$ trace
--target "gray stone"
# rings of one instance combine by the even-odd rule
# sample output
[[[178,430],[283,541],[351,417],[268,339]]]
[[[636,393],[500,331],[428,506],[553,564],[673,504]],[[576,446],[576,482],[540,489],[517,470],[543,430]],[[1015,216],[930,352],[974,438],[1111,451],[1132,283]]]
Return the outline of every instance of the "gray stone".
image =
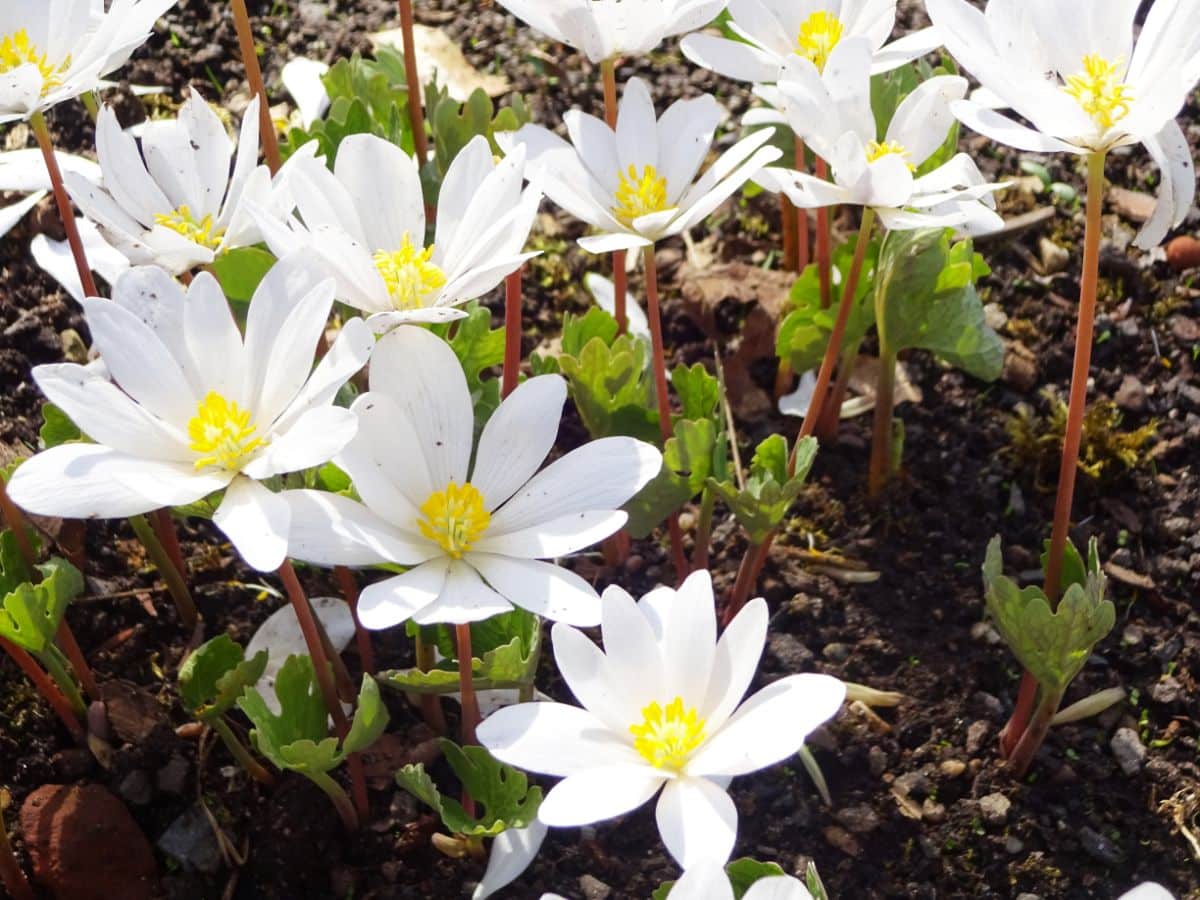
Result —
[[[1151,698],[1154,702],[1165,705],[1171,704],[1180,698],[1183,688],[1179,681],[1172,676],[1167,676],[1156,683],[1151,690]]]
[[[929,777],[920,771],[904,773],[895,779],[894,788],[905,796],[921,799],[930,794],[932,789],[932,783]]]
[[[1011,802],[1006,796],[997,792],[982,797],[979,801],[980,813],[985,823],[995,827],[1003,826],[1007,821]]]
[[[1079,838],[1085,852],[1094,859],[1110,867],[1119,867],[1123,861],[1123,854],[1111,841],[1090,827],[1084,826],[1079,831]]]
[[[1005,841],[1005,851],[1010,855],[1015,856],[1020,854],[1024,849],[1024,844],[1020,839],[1014,836],[1009,836]]]
[[[877,813],[867,805],[857,805],[837,810],[836,819],[851,832],[857,834],[867,834],[879,827],[881,822]]]
[[[605,900],[612,892],[612,888],[598,879],[588,874],[584,874],[579,880],[580,888],[586,900]]]
[[[127,774],[117,786],[117,793],[128,803],[134,805],[146,805],[153,799],[153,786],[148,775],[144,770],[136,769]]]
[[[978,720],[968,726],[965,747],[967,754],[973,756],[978,754],[988,736],[990,729],[989,723],[983,720]]]
[[[888,763],[888,758],[886,752],[881,748],[877,746],[872,746],[868,752],[868,761],[870,770],[873,776],[879,777],[886,771]]]
[[[157,845],[161,851],[179,863],[185,871],[211,874],[219,870],[222,864],[221,853],[210,823],[203,811],[197,806],[192,806],[176,819],[158,840]]]
[[[1128,727],[1117,729],[1110,742],[1110,747],[1122,771],[1128,776],[1133,776],[1139,773],[1143,765],[1147,752],[1136,731]]]
[[[1146,388],[1139,379],[1132,375],[1125,375],[1120,385],[1114,395],[1114,401],[1120,409],[1134,413],[1140,413],[1146,409]]]

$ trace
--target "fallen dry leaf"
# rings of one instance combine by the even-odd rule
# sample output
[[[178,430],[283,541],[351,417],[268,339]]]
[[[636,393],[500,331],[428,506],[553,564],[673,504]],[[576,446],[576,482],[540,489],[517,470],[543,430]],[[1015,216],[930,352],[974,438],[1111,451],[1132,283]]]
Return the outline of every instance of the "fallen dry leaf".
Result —
[[[458,102],[465,102],[476,89],[481,89],[490,97],[498,97],[511,91],[510,83],[503,75],[485,74],[478,71],[467,61],[459,46],[442,30],[417,24],[414,27],[414,40],[420,80],[422,84],[435,80],[447,89],[451,97]],[[370,39],[375,46],[389,46],[401,51],[403,47],[402,32],[398,29],[375,33]]]

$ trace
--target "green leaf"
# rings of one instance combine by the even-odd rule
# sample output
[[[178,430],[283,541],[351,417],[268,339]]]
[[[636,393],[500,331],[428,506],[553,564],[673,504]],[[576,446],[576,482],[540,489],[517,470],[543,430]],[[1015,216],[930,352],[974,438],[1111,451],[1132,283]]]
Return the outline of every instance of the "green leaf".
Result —
[[[351,479],[347,473],[332,462],[327,462],[318,469],[317,478],[321,489],[328,492],[346,495],[352,494],[353,490]]]
[[[30,571],[19,549],[15,533],[11,530],[0,531],[0,597],[14,590],[21,584],[32,580],[34,573]],[[31,528],[28,533],[35,556],[40,550],[40,542]]]
[[[509,641],[489,650],[481,651],[483,656],[472,658],[472,680],[476,690],[513,689],[527,686],[533,682],[540,650],[540,630],[536,630],[529,639],[519,636],[512,637]],[[446,659],[427,671],[417,669],[391,670],[378,673],[376,677],[383,686],[402,691],[426,694],[446,694],[458,692],[460,685],[457,663],[451,659]]]
[[[83,436],[79,428],[60,408],[49,402],[45,402],[42,406],[43,423],[39,431],[39,436],[42,446],[47,449],[70,442],[82,440]]]
[[[995,380],[1003,369],[1004,342],[986,323],[982,305],[973,285],[979,269],[969,239],[951,247],[952,229],[936,228],[889,232],[881,249],[875,285],[875,308],[883,360],[894,359],[903,349],[922,348],[983,381]]]
[[[36,655],[41,655],[52,647],[60,623],[70,601],[81,594],[84,588],[83,575],[73,566],[63,559],[53,558],[37,567],[43,578],[37,585],[27,582],[8,586],[0,612],[0,635]],[[5,580],[9,578],[6,571]]]
[[[388,712],[381,698],[378,684],[371,676],[364,674],[361,685],[354,716],[349,730],[344,740],[342,749],[344,753],[357,753],[365,750],[375,743],[384,732],[389,720]]]
[[[242,247],[217,256],[213,263],[213,270],[227,298],[232,301],[246,302],[250,300],[264,277],[276,262],[275,257],[264,249],[257,247]]]
[[[279,768],[305,772],[326,772],[338,764],[337,739],[329,736],[326,706],[315,678],[313,664],[309,656],[291,655],[277,674],[275,690],[280,706],[279,714],[273,713],[257,689],[249,688],[236,702],[253,724],[251,738],[257,750]]]
[[[817,441],[810,437],[803,439],[798,449],[794,476],[786,478],[787,454],[787,443],[780,435],[773,435],[760,444],[752,461],[745,488],[740,490],[730,482],[709,478],[707,485],[730,509],[747,534],[752,543],[759,544],[782,523],[792,504],[801,491],[815,458],[818,447]]]
[[[680,400],[682,408],[681,418],[689,420],[709,419],[716,416],[720,395],[719,381],[707,371],[703,364],[697,363],[689,367],[679,364],[671,374],[671,384]]]
[[[674,425],[674,436],[667,441],[663,453],[663,465],[658,475],[623,507],[629,516],[625,529],[636,539],[644,538],[669,515],[703,490],[708,479],[715,474],[713,464],[719,438],[716,427],[711,419],[703,418],[698,420],[678,419]]]
[[[496,760],[485,748],[476,746],[460,747],[452,741],[441,739],[439,743],[447,761],[463,786],[481,808],[477,817],[468,816],[458,801],[441,794],[421,764],[405,766],[396,773],[397,784],[437,812],[447,830],[454,834],[472,837],[495,837],[507,829],[527,827],[535,818],[542,797],[541,788],[530,788],[525,774]]]
[[[643,342],[628,335],[621,335],[609,345],[598,336],[589,340],[577,357],[564,354],[559,358],[559,365],[568,381],[570,393],[584,424],[592,438],[626,435],[657,444],[661,439],[651,380],[646,368],[646,349]]]
[[[755,882],[763,878],[774,877],[786,875],[785,871],[776,863],[763,863],[750,858],[740,858],[727,863],[725,871],[733,889],[735,900],[740,900]],[[650,900],[666,900],[676,881],[663,882],[652,894]]]
[[[1083,583],[1071,582],[1054,610],[1041,588],[1033,586],[1020,589],[1015,582],[1003,575],[1000,542],[998,536],[989,543],[983,568],[986,607],[998,631],[1022,665],[1035,676],[1045,691],[1062,693],[1082,668],[1096,643],[1110,632],[1115,622],[1115,606],[1104,597],[1106,581],[1096,556],[1090,554],[1089,568]]]
[[[583,316],[567,313],[564,318],[561,342],[561,353],[568,356],[579,357],[584,347],[594,338],[598,338],[607,346],[611,346],[618,333],[618,324],[613,316],[598,306],[591,306]]]
[[[267,664],[269,654],[264,649],[249,660],[245,659],[243,647],[226,634],[222,634],[197,648],[185,661],[178,675],[180,695],[187,707],[197,718],[206,719],[221,715],[233,707],[245,690],[258,682]]]
[[[1064,548],[1064,554],[1060,574],[1060,594],[1066,591],[1071,584],[1086,586],[1088,571],[1099,571],[1100,567],[1097,538],[1093,537],[1088,541],[1089,560],[1087,564],[1073,543],[1069,538]],[[1050,541],[1046,539],[1041,557],[1042,570],[1047,571]]]

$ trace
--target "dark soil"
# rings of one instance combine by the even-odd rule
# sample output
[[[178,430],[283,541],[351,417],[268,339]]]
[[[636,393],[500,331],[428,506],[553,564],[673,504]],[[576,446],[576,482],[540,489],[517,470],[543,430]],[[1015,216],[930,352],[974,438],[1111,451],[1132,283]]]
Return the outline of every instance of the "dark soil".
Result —
[[[1158,435],[1131,469],[1115,463],[1100,481],[1082,476],[1075,503],[1075,543],[1098,536],[1119,623],[1089,661],[1067,700],[1110,686],[1124,686],[1130,698],[1100,717],[1053,731],[1027,780],[1015,783],[996,761],[996,738],[1014,698],[1019,668],[983,619],[979,566],[989,537],[1002,534],[1008,570],[1036,581],[1040,544],[1048,533],[1054,498],[1041,489],[1058,463],[1013,453],[1007,425],[1020,403],[1048,412],[1043,386],[1064,397],[1069,376],[1082,227],[1080,211],[1062,204],[1051,221],[979,245],[993,269],[983,293],[1004,315],[1010,361],[1000,382],[984,385],[919,353],[903,360],[924,401],[898,407],[906,429],[903,471],[882,501],[864,496],[870,418],[844,422],[836,441],[823,448],[797,515],[771,556],[761,587],[775,615],[760,682],[798,671],[820,671],[906,696],[902,704],[872,716],[846,711],[811,741],[835,801],[826,809],[799,766],[779,766],[733,784],[742,824],[737,854],[775,861],[797,873],[814,858],[833,897],[1112,897],[1151,877],[1181,896],[1200,897],[1200,866],[1187,837],[1199,812],[1200,622],[1192,605],[1200,580],[1200,503],[1192,471],[1200,448],[1200,290],[1161,259],[1127,248],[1135,224],[1121,208],[1108,209],[1092,398],[1117,398],[1125,431],[1155,421]],[[0,783],[18,803],[43,783],[101,783],[123,795],[152,843],[199,798],[211,809],[245,865],[188,873],[162,856],[163,895],[174,898],[452,898],[468,896],[483,867],[447,859],[430,847],[435,820],[385,780],[371,793],[372,822],[353,838],[342,834],[324,796],[296,776],[269,792],[246,780],[219,745],[199,745],[172,685],[189,640],[129,530],[121,523],[88,523],[83,541],[89,591],[67,616],[101,679],[135,685],[158,701],[145,735],[134,744],[118,733],[108,771],[76,747],[7,659],[0,664]],[[33,265],[27,249],[32,234],[60,229],[46,204],[0,244],[0,462],[36,447],[41,403],[28,369],[64,358],[64,331],[87,332],[76,306]],[[419,0],[417,20],[446,29],[480,69],[501,69],[530,100],[539,121],[554,124],[570,106],[597,109],[596,73],[576,55],[546,44],[487,3],[464,16],[454,0]],[[614,823],[552,834],[535,864],[505,896],[536,899],[546,889],[578,897],[585,874],[612,888],[612,896],[642,898],[678,871],[662,850],[650,807]],[[246,94],[226,3],[186,0],[123,73],[132,83],[166,83],[177,98],[187,83],[239,110]],[[369,33],[396,25],[391,0],[323,2],[251,2],[269,86],[279,96],[278,70],[294,54],[331,59],[368,46]],[[280,601],[276,581],[244,570],[208,525],[192,522],[182,533],[208,637],[225,630],[243,643]],[[563,310],[584,309],[583,271],[606,267],[568,243],[580,227],[557,220],[566,257],[538,263],[526,284],[526,351],[557,331]],[[778,234],[778,215],[769,197],[760,196],[715,219],[708,250],[720,260],[765,264]],[[673,44],[618,75],[646,74],[661,99],[714,90],[736,116],[749,104],[747,92],[682,63]],[[678,300],[687,277],[679,245],[661,250],[669,344],[680,361],[710,360],[715,349]],[[624,572],[608,570],[595,553],[573,563],[601,586],[617,580],[636,593],[672,576],[658,542],[640,542]],[[719,591],[731,586],[745,541],[720,515],[710,563]],[[798,427],[740,396],[738,428],[744,456],[763,435]],[[1140,150],[1113,155],[1108,174],[1116,185],[1152,192],[1158,176]],[[92,130],[80,108],[66,105],[51,116],[62,148],[90,151]],[[1119,768],[1109,742],[1122,726],[1134,729],[1147,749],[1145,766],[1131,777]],[[857,583],[807,552],[812,547],[861,564],[879,579]],[[375,637],[381,666],[402,665],[410,652],[400,631]],[[990,172],[1018,176],[1017,154],[976,141]],[[732,358],[744,307],[722,308],[720,353]],[[1065,269],[1053,275],[1033,274],[1047,240],[1071,253]],[[419,717],[392,697],[392,733],[412,736]],[[1010,190],[1003,203],[1009,217],[1052,201]],[[1041,159],[1055,178],[1083,189],[1071,159]],[[749,368],[753,386],[769,392],[775,375],[769,358]],[[979,800],[999,792],[1012,803],[1005,817],[986,816]],[[312,594],[335,592],[321,572],[301,575]],[[76,535],[52,522],[42,524],[69,548]],[[1182,117],[1197,147],[1196,102]],[[122,91],[121,114],[131,121],[141,113]],[[582,434],[572,414],[563,431],[570,444]],[[544,688],[562,694],[547,661]],[[127,686],[109,708],[129,703]]]

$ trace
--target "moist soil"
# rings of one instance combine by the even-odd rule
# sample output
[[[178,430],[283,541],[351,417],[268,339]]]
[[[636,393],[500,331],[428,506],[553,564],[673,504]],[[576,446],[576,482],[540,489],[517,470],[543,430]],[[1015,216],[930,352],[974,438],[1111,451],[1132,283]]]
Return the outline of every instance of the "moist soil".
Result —
[[[742,820],[736,855],[775,861],[793,873],[815,859],[832,898],[1115,897],[1141,880],[1156,879],[1181,897],[1200,897],[1198,728],[1200,509],[1192,470],[1200,447],[1200,294],[1191,274],[1172,272],[1162,254],[1132,250],[1137,198],[1107,205],[1091,398],[1116,401],[1123,433],[1154,422],[1157,433],[1128,466],[1113,460],[1099,479],[1081,475],[1074,512],[1076,544],[1098,537],[1119,619],[1070,690],[1069,702],[1106,687],[1123,687],[1129,697],[1097,718],[1053,730],[1028,777],[1017,782],[997,763],[996,740],[1014,698],[1020,669],[983,619],[980,566],[988,539],[1003,536],[1007,570],[1035,582],[1041,541],[1049,534],[1057,460],[1015,449],[1008,426],[1021,405],[1044,417],[1069,383],[1082,228],[1078,206],[1014,188],[1001,201],[1006,218],[1050,206],[1051,218],[979,243],[993,270],[980,289],[1009,350],[1003,378],[985,385],[918,352],[902,360],[922,400],[897,407],[906,429],[902,470],[882,499],[865,497],[871,416],[850,419],[822,447],[807,489],[759,584],[774,614],[758,685],[798,671],[824,672],[905,697],[895,708],[847,710],[810,740],[833,797],[827,808],[796,761],[736,781],[731,789]],[[193,871],[160,852],[161,895],[172,898],[456,898],[469,896],[483,863],[451,860],[430,846],[438,824],[387,776],[427,733],[403,698],[388,698],[400,751],[376,773],[369,823],[353,837],[342,833],[324,795],[295,775],[266,790],[245,778],[220,745],[199,738],[178,700],[173,679],[190,644],[224,631],[243,643],[282,599],[277,579],[247,571],[206,522],[182,524],[181,533],[205,634],[186,634],[132,534],[119,522],[38,523],[85,565],[88,591],[67,616],[105,689],[114,748],[107,770],[74,744],[8,659],[0,662],[0,782],[17,805],[42,784],[102,783],[124,798],[151,843],[197,801],[206,805],[232,848],[226,862]],[[794,433],[799,421],[776,414],[768,397],[776,376],[769,338],[757,348],[751,320],[771,304],[729,300],[710,289],[708,319],[683,302],[698,261],[773,267],[780,221],[770,196],[731,203],[709,223],[689,261],[679,243],[660,248],[668,347],[677,361],[712,363],[717,352],[744,381],[733,406],[742,458],[770,432]],[[30,367],[76,357],[89,338],[78,308],[30,259],[31,236],[62,233],[48,200],[0,245],[0,456],[24,456],[37,444],[41,402]],[[504,72],[531,103],[537,120],[553,126],[571,106],[598,109],[597,73],[577,55],[547,43],[486,2],[465,15],[454,0],[419,0],[417,20],[446,31],[480,70]],[[536,898],[549,889],[571,896],[643,898],[678,871],[662,850],[650,806],[612,823],[552,833],[534,865],[504,896]],[[132,83],[166,84],[176,100],[188,84],[239,113],[247,96],[226,3],[184,0],[122,74]],[[394,6],[384,0],[317,2],[250,2],[269,88],[281,100],[280,66],[295,54],[331,60],[369,46],[368,34],[396,26]],[[557,334],[563,313],[587,308],[582,273],[606,267],[573,246],[581,228],[545,205],[543,247],[559,252],[533,264],[525,285],[525,353]],[[746,90],[684,64],[671,41],[652,58],[619,68],[619,78],[644,74],[661,100],[713,90],[736,116],[750,104]],[[617,570],[588,553],[569,563],[600,587],[618,581],[636,594],[673,577],[660,537],[640,542]],[[719,593],[729,588],[746,545],[726,515],[718,514],[710,567]],[[1107,172],[1114,184],[1152,193],[1157,173],[1139,149],[1114,153]],[[50,116],[60,148],[90,153],[93,132],[82,108],[67,104]],[[1021,156],[971,137],[967,143],[989,175],[1020,177]],[[374,636],[381,667],[411,664],[402,630]],[[1118,729],[1131,729],[1146,756],[1123,771],[1111,743]],[[1072,159],[1039,159],[1054,180],[1083,189]],[[337,593],[322,572],[301,570],[310,594]],[[586,437],[569,407],[560,442],[568,448]],[[143,114],[125,87],[115,100],[127,124]],[[562,700],[570,697],[545,660],[541,687]],[[1199,133],[1194,100],[1181,119],[1195,147]],[[18,125],[6,134],[8,149],[26,145]],[[844,238],[854,226],[847,213],[833,227]]]

